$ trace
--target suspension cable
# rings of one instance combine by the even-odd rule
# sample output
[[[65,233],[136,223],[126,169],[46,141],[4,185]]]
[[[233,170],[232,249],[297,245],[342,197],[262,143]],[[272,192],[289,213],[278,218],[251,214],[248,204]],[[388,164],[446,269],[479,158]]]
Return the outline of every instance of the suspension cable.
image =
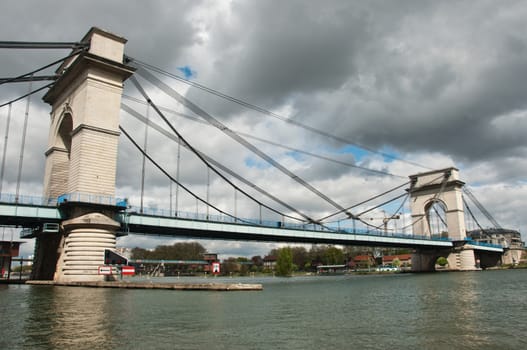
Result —
[[[144,201],[144,197],[145,175],[146,156],[143,153],[142,162],[141,183],[141,187],[140,208],[140,212],[143,213],[144,205],[143,207]],[[145,124],[144,139],[144,145],[143,149],[147,152],[148,140],[148,125],[149,124]],[[148,123],[149,119],[149,115],[150,105],[147,105],[147,109],[146,113],[147,123]]]
[[[432,209],[433,209],[437,217],[441,222],[444,226],[448,227],[447,223],[445,221],[438,211],[437,212],[437,207],[436,209],[435,205],[432,205]]]
[[[19,83],[33,81],[33,82],[38,81],[48,81],[52,80],[53,81],[57,79],[59,75],[48,75],[44,76],[34,76],[30,77],[12,78],[0,78],[0,85],[6,83]]]
[[[139,68],[137,71],[139,75],[146,79],[154,85],[159,88],[169,96],[173,98],[184,106],[188,108],[198,115],[203,118],[233,139],[266,161],[271,165],[292,179],[336,208],[340,210],[345,209],[340,205],[314,187],[306,181],[283,166],[271,157],[231,130],[225,125],[208,113],[167,85],[143,68]]]
[[[49,84],[48,84],[30,92],[23,95],[10,101],[0,104],[0,108],[18,101],[23,99],[34,94],[43,90],[47,88],[52,86],[55,83],[53,82]]]
[[[176,174],[176,178],[178,182],[180,181],[180,171],[181,151],[181,143],[179,139],[178,138],[177,153],[177,161]],[[179,184],[180,183],[176,183],[176,192],[175,213],[179,212],[178,211],[179,199]],[[235,215],[236,217],[236,212]]]
[[[483,233],[485,231],[476,218],[468,204],[463,195],[463,202],[470,215],[476,224]]]
[[[9,105],[7,117],[6,128],[4,142],[2,161],[1,165],[0,174],[0,194],[2,193],[3,183],[4,176],[5,164],[7,149],[9,132],[11,116],[12,106],[10,103]]]
[[[396,200],[404,196],[407,196],[399,207],[396,212],[400,210],[413,191],[411,187],[406,194],[403,194],[385,202],[375,207],[369,209],[361,213],[353,218],[358,220],[366,226],[371,227],[375,229],[379,229],[382,225],[381,226],[373,225],[369,223],[358,216],[360,216],[367,212],[371,211],[391,202]],[[446,183],[446,179],[445,174],[443,174],[431,180],[424,185],[430,184],[442,178],[445,179],[442,184],[440,191],[436,194],[432,200],[435,200],[442,192]],[[424,216],[407,225],[402,227],[401,229],[404,230],[409,227],[413,226],[416,223],[422,220]],[[376,198],[380,197],[396,189],[396,188],[388,191],[375,197]],[[363,204],[371,200],[371,199],[361,203],[357,204],[356,206]],[[408,184],[408,182],[398,187],[399,188]]]
[[[182,136],[174,127],[170,122],[148,96],[146,92],[134,77],[129,78],[138,90],[168,126],[191,152],[195,154],[198,158],[215,172],[219,176],[230,185],[238,190],[252,200],[261,205],[262,203],[237,186],[214,167],[189,143]],[[314,222],[312,218],[298,211],[295,212],[300,215],[309,222]],[[275,209],[263,204],[269,210],[278,214],[283,215],[283,214]]]
[[[385,205],[391,202],[408,195],[407,193],[404,193],[386,201],[375,206],[365,210],[355,216],[356,218],[360,218],[360,216]]]
[[[17,82],[24,78],[33,76],[36,73],[46,69],[66,60],[67,60],[72,57],[77,55],[80,53],[77,51],[75,51],[70,54],[60,59],[48,64],[33,71],[11,78],[4,78],[0,80],[0,85],[7,83],[16,82]]]
[[[401,209],[409,198],[409,194],[407,192],[406,196],[397,209],[398,210],[395,210],[393,214],[392,214],[388,217],[382,220],[387,220],[386,223],[387,223],[394,219],[398,219],[397,213],[400,212]],[[376,227],[376,229],[380,229],[383,225],[384,227],[384,221],[383,224]]]
[[[175,74],[166,71],[162,69],[136,59],[126,55],[125,58],[128,62],[132,62],[143,67],[161,74],[196,88],[242,106],[246,108],[251,109],[260,113],[280,120],[320,135],[340,142],[344,144],[350,144],[373,153],[378,154],[386,158],[396,160],[425,169],[432,170],[430,168],[414,162],[403,159],[393,155],[378,151],[363,145],[312,127],[291,118],[287,118],[258,106],[228,95],[221,92],[181,77]]]
[[[396,190],[409,184],[409,180],[408,182],[393,188],[375,196],[353,205],[347,208],[345,208],[345,211],[347,211],[371,201],[376,199]],[[335,216],[344,212],[343,209],[339,211],[334,213],[326,216],[320,219],[319,220],[319,221],[323,221],[331,217]],[[361,214],[354,216],[350,217],[352,218],[357,217]]]
[[[20,153],[18,171],[16,186],[15,200],[18,204],[19,197],[19,193],[22,174],[25,146],[26,137],[28,124],[29,110],[31,98],[31,94],[28,94],[26,104],[26,108],[24,118],[23,131],[22,135]],[[32,86],[32,81],[30,81],[28,87],[28,91],[31,92]]]
[[[72,49],[87,48],[90,44],[86,42],[39,42],[17,41],[0,41],[0,48],[9,49]]]
[[[408,178],[405,176],[393,174],[385,171],[373,169],[322,155],[292,147],[287,146],[283,144],[255,136],[251,134],[233,130],[236,133],[244,137],[253,139],[263,143],[295,152],[342,165],[377,174],[401,178]],[[170,113],[193,121],[199,123],[210,125],[209,123],[197,117],[191,116],[191,115],[175,111],[165,107],[159,106],[159,109]],[[147,104],[142,100],[127,95],[123,95],[123,98],[141,104]]]
[[[154,166],[172,181],[175,182],[183,189],[198,201],[203,203],[206,205],[210,206],[214,209],[220,213],[239,221],[246,223],[252,223],[248,221],[236,217],[207,202],[184,185],[178,182],[146,152],[139,145],[126,131],[121,125],[119,128],[128,139]]]
[[[206,160],[217,168],[237,179],[253,189],[277,203],[294,212],[300,215],[302,215],[300,211],[294,207],[291,206],[265,190],[241,176],[236,172],[216,161],[200,151],[196,149]],[[121,103],[121,108],[126,112],[143,123],[148,123],[150,127],[167,137],[178,143],[179,146],[181,143],[177,137],[167,131],[155,122],[149,121],[133,109],[124,103]],[[301,220],[298,218],[282,213],[279,214],[282,216],[296,220]],[[323,219],[317,221],[321,222]],[[183,146],[186,147],[185,143]]]

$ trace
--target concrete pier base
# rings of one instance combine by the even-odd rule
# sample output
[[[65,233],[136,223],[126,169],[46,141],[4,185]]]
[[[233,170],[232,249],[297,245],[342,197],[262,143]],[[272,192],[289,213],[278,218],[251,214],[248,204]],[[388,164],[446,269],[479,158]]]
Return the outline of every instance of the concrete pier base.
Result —
[[[115,232],[120,227],[119,223],[100,213],[89,213],[73,219],[62,222],[65,233],[63,246],[57,266],[54,281],[58,282],[93,281],[104,281],[106,276],[97,274],[99,266],[104,265],[104,253],[105,249],[115,249],[116,245],[116,237]]]
[[[439,257],[445,257],[448,261],[448,265],[447,269],[451,271],[474,271],[480,269],[476,262],[477,259],[473,248],[460,246],[453,251],[451,250],[417,250],[412,256],[412,272],[431,272],[435,271],[435,263]]]
[[[474,271],[480,269],[476,265],[476,260],[474,250],[469,248],[464,248],[459,251],[454,252],[450,254],[447,258],[449,265],[450,270],[463,271]]]

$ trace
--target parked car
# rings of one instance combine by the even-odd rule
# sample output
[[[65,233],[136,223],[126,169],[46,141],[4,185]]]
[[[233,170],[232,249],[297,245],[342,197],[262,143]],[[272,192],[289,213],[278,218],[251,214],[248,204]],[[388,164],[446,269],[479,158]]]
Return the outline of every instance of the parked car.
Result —
[[[392,265],[381,265],[376,268],[377,273],[378,272],[392,272],[399,271],[399,268]]]

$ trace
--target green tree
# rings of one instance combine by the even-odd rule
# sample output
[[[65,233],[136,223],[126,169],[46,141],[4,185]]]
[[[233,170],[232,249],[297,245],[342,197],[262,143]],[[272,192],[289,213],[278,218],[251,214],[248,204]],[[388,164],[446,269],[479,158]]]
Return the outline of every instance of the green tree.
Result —
[[[446,266],[448,264],[448,260],[444,257],[440,257],[436,260],[436,264],[442,267]]]
[[[238,261],[235,257],[230,257],[228,258],[223,260],[222,265],[222,273],[226,275],[232,274],[235,273],[239,273],[241,269],[241,266]]]
[[[276,264],[276,274],[280,276],[290,276],[293,271],[293,256],[292,251],[290,247],[286,247],[279,249]]]
[[[132,259],[144,259],[167,260],[201,260],[206,250],[202,245],[196,242],[179,242],[172,245],[159,245],[152,251],[137,247],[132,249]]]
[[[293,264],[297,266],[297,270],[299,268],[303,269],[307,262],[309,262],[309,258],[307,250],[303,247],[302,246],[298,247],[291,247],[292,253]]]
[[[333,265],[342,264],[344,261],[344,255],[341,249],[338,248],[333,246],[328,246],[325,251],[323,256],[323,260],[324,264],[329,265]]]
[[[142,248],[136,247],[132,249],[131,256],[132,259],[149,259],[151,258],[151,254],[152,252]]]

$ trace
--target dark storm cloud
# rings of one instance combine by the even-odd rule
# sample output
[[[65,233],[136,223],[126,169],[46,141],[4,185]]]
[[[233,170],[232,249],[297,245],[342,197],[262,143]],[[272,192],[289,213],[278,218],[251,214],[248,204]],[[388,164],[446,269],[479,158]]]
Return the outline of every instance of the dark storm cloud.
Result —
[[[276,108],[287,102],[294,106],[296,119],[373,148],[388,146],[407,152],[443,152],[464,163],[525,152],[521,131],[526,119],[525,115],[515,121],[515,127],[507,118],[508,114],[526,109],[527,93],[523,86],[526,78],[525,39],[521,29],[521,19],[525,17],[525,5],[511,1],[512,8],[505,9],[487,2],[473,9],[465,3],[432,6],[428,3],[418,4],[407,12],[396,9],[381,9],[375,1],[372,6],[351,4],[325,17],[325,4],[311,3],[305,7],[290,1],[277,11],[276,7],[263,5],[257,9],[240,6],[233,11],[240,13],[246,28],[236,55],[223,57],[217,66],[221,73],[234,78],[225,87]]]
[[[97,0],[88,2],[50,1],[35,7],[35,3],[28,1],[11,1],[3,6],[0,16],[4,24],[2,28],[2,40],[27,41],[79,41],[82,37],[91,27],[96,26],[122,36],[128,39],[127,50],[128,54],[154,64],[167,68],[175,60],[185,47],[192,45],[195,40],[193,25],[188,18],[188,14],[193,8],[202,5],[201,1],[173,1],[164,2],[156,1],[142,2],[120,1],[103,1]],[[31,62],[22,62],[29,67]]]

